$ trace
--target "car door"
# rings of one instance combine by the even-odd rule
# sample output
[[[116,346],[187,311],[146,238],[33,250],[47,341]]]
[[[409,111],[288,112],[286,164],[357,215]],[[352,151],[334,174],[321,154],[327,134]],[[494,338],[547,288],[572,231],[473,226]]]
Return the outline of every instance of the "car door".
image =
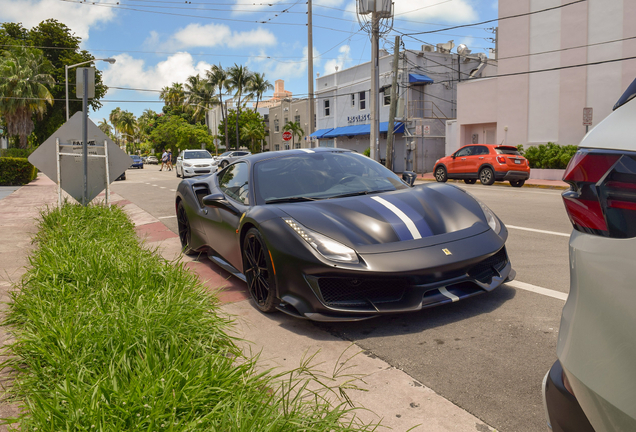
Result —
[[[214,225],[214,233],[209,233],[214,236],[214,248],[219,255],[236,268],[241,270],[242,266],[242,261],[240,240],[237,231],[242,216],[249,208],[250,203],[249,184],[249,165],[245,162],[240,162],[227,167],[218,177],[218,186],[220,190],[231,205],[228,209],[219,208],[220,219],[220,223]]]
[[[478,172],[480,166],[481,166],[489,152],[487,146],[476,145],[471,147],[471,153],[466,157],[465,164],[465,172],[468,174],[474,174],[476,177]]]
[[[465,164],[467,156],[470,154],[470,150],[472,146],[466,146],[457,151],[454,156],[448,164],[447,171],[450,178],[454,175],[459,175],[461,178],[465,173]]]

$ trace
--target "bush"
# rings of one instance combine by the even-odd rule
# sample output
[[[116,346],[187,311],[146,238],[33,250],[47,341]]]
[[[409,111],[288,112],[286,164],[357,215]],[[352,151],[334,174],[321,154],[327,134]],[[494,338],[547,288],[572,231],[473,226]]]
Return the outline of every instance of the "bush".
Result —
[[[30,164],[26,158],[8,157],[0,157],[0,185],[9,186],[15,186],[27,184],[37,177],[37,169],[31,164]]]
[[[35,150],[33,149],[9,148],[7,149],[0,149],[0,157],[23,158],[27,158],[31,155],[30,154]]]
[[[561,145],[550,142],[546,144],[542,144],[538,146],[532,146],[525,150],[524,151],[523,145],[518,145],[517,147],[520,152],[529,162],[530,168],[549,169],[565,169],[572,158],[578,149],[577,146],[571,145]]]

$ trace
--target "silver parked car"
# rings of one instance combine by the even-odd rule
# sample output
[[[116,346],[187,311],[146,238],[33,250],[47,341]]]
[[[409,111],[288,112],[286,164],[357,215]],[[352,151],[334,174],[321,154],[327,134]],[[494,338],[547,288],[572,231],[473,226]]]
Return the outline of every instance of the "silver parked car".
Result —
[[[579,150],[570,162],[563,179],[572,186],[562,194],[567,212],[574,228],[569,241],[570,268],[570,292],[563,310],[557,348],[557,360],[544,379],[543,392],[549,430],[555,431],[600,432],[636,431],[636,264],[636,144],[634,127],[636,115],[636,79],[615,105],[613,112],[586,135],[580,144]]]
[[[236,151],[227,151],[215,158],[214,163],[220,170],[224,168],[231,163],[237,160],[246,156],[251,155],[251,152],[247,151],[240,150]]]

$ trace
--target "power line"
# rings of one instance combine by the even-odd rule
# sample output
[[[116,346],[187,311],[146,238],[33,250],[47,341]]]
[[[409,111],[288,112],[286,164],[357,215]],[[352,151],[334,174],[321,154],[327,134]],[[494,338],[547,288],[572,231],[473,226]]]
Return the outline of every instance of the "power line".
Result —
[[[470,27],[477,25],[487,24],[492,22],[532,15],[535,14],[553,10],[580,3],[587,1],[588,0],[577,0],[572,2],[553,7],[531,12],[508,16],[506,17],[500,17],[496,19],[493,19],[475,23],[460,25],[456,26],[448,27],[442,29],[406,34],[408,36],[418,34],[425,34],[436,33],[442,31],[451,30],[459,28]]]

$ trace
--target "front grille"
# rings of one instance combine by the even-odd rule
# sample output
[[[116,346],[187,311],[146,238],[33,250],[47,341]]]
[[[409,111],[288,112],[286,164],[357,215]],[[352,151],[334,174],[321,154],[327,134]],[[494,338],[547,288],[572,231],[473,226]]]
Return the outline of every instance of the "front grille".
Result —
[[[198,164],[193,166],[196,166],[194,167],[201,168],[208,168],[209,166],[209,164]]]
[[[487,284],[491,283],[492,277],[498,274],[507,264],[507,258],[505,248],[503,248],[495,254],[472,267],[468,272],[468,275],[480,282]]]
[[[402,299],[406,291],[407,284],[405,280],[380,280],[345,278],[319,278],[318,283],[322,297],[326,305],[337,307],[350,307],[371,306],[371,304],[375,304],[397,302]]]

